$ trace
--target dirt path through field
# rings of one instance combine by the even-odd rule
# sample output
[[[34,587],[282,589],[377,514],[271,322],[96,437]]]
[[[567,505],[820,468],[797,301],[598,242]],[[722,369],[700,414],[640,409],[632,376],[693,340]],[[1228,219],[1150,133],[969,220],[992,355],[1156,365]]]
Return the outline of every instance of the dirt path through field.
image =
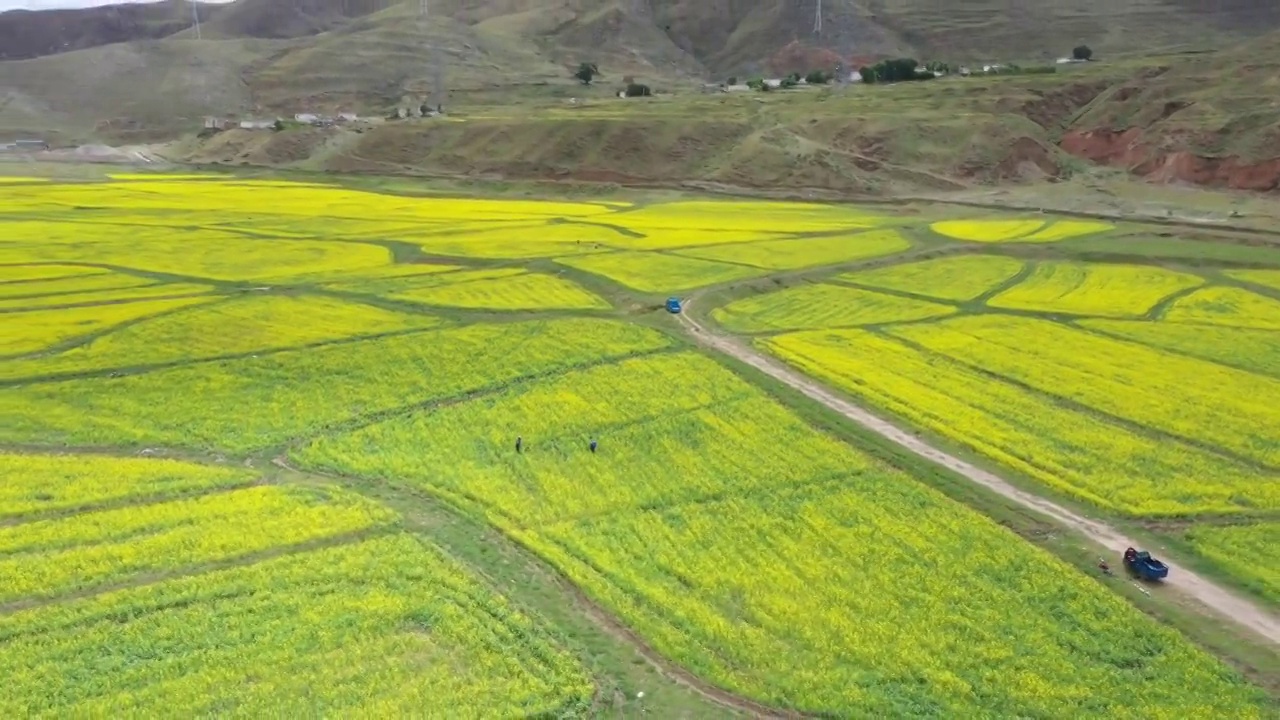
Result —
[[[966,478],[1080,533],[1117,554],[1138,544],[1106,524],[1086,518],[1055,503],[1017,488],[995,475],[938,449],[911,433],[903,430],[842,398],[811,379],[758,352],[734,338],[710,332],[688,314],[692,299],[685,306],[679,318],[697,342],[747,364],[800,392],[819,403],[919,456],[943,466]],[[1170,563],[1170,574],[1164,584],[1203,604],[1217,614],[1242,626],[1275,645],[1280,645],[1280,620],[1257,605],[1186,569]]]

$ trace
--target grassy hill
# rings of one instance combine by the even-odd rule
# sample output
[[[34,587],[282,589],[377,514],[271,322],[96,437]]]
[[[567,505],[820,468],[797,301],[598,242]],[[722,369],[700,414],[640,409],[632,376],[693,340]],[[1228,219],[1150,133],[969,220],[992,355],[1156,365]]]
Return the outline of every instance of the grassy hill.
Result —
[[[1280,187],[1280,63],[1280,34],[1207,55],[1171,55],[1074,68],[1056,74],[940,80],[932,83],[706,95],[695,92],[638,101],[586,98],[572,104],[547,96],[471,97],[446,120],[417,120],[379,125],[361,132],[312,130],[278,133],[226,133],[191,149],[188,159],[200,163],[256,164],[326,171],[575,180],[662,185],[696,183],[764,191],[886,195],[1089,177],[1092,162],[1113,165],[1153,179],[1268,191]]]

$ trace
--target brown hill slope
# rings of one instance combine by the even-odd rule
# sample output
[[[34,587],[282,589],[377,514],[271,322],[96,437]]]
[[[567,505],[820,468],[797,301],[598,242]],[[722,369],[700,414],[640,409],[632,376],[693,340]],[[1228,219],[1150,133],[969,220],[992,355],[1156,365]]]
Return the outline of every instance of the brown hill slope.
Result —
[[[0,60],[21,60],[121,42],[165,38],[192,26],[192,14],[189,2],[172,1],[152,4],[122,4],[80,9],[37,11],[18,10],[0,13]],[[201,4],[199,10],[201,18],[213,19],[224,6]]]

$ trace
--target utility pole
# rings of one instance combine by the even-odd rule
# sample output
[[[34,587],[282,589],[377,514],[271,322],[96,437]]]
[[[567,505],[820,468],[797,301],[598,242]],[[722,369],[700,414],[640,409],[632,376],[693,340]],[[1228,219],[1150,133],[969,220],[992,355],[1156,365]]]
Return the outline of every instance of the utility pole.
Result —
[[[817,0],[816,5],[815,22],[813,31],[816,36],[821,34],[822,28],[822,0]]]
[[[191,0],[191,6],[194,23],[195,33],[198,41],[201,39],[200,23],[198,11],[198,4],[195,0]]]

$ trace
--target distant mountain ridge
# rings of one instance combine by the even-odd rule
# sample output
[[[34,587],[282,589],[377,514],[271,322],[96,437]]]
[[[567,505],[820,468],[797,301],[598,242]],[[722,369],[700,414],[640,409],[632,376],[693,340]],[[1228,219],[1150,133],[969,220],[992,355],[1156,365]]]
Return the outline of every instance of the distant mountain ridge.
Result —
[[[622,41],[640,44],[627,50],[664,57],[677,52],[707,73],[718,74],[764,69],[766,60],[788,44],[798,42],[845,56],[909,54],[922,58],[964,61],[1051,58],[1082,42],[1102,52],[1131,51],[1256,34],[1280,27],[1280,3],[1251,0],[1028,0],[1015,4],[1002,0],[969,0],[945,4],[934,0],[822,0],[821,32],[816,32],[818,0],[431,0],[432,13],[465,26],[539,26],[539,17],[557,19],[528,40],[538,45],[610,52],[609,43]],[[184,0],[149,4],[129,4],[74,10],[0,12],[0,60],[27,59],[114,43],[191,36],[191,8]],[[382,0],[238,0],[226,5],[201,5],[202,36],[223,39],[303,39],[348,27],[363,17],[402,17],[419,3]]]

